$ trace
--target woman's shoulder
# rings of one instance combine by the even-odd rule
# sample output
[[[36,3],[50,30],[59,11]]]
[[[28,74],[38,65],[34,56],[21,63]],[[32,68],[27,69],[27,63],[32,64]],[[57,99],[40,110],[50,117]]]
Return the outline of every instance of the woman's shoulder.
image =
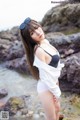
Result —
[[[45,61],[45,59],[44,50],[39,46],[34,46],[37,47],[35,52],[35,56],[38,56],[36,57],[43,61]]]
[[[43,49],[39,46],[38,46],[35,52],[35,55],[39,57],[40,56],[44,54],[44,53]]]

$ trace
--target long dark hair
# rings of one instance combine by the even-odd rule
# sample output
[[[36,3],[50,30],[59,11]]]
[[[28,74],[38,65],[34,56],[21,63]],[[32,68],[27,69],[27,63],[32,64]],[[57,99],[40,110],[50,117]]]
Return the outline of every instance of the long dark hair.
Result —
[[[38,80],[39,78],[39,71],[37,67],[33,66],[34,58],[34,48],[36,44],[37,46],[37,43],[31,38],[30,33],[31,32],[38,28],[38,27],[42,27],[41,26],[37,21],[31,20],[24,29],[20,29],[20,33],[22,41],[24,46],[27,59],[29,66],[29,68],[34,78]]]

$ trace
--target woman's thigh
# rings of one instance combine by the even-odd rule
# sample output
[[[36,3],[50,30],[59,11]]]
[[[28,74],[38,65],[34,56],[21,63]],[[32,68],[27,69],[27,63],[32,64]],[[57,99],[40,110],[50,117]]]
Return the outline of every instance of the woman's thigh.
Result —
[[[48,90],[40,93],[39,92],[39,97],[40,99],[45,112],[47,119],[54,120],[56,120],[56,114],[55,110],[56,112],[55,107],[55,103],[53,99],[53,94],[49,91]]]
[[[59,99],[57,98],[53,95],[53,100],[55,104],[55,108],[56,112],[60,112],[61,107],[60,106],[60,97]]]

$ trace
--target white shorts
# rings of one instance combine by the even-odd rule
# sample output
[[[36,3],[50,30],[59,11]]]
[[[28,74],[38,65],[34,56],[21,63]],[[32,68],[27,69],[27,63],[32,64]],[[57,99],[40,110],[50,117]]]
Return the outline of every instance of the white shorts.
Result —
[[[40,80],[39,80],[37,84],[37,92],[40,93],[46,91],[50,91],[48,86],[43,82]],[[58,94],[59,95],[55,97],[60,98],[61,92],[59,88],[57,92]],[[54,96],[54,93],[53,94]]]
[[[48,86],[40,80],[39,79],[37,86],[37,92],[40,93],[46,91],[48,91]]]

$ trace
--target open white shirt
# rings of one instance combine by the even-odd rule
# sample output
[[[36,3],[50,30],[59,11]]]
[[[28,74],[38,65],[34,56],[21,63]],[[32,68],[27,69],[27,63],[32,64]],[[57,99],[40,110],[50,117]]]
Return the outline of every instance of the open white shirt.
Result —
[[[60,73],[63,66],[64,68],[64,64],[62,62],[61,64],[59,60],[57,68],[51,66],[42,61],[35,55],[34,60],[33,66],[36,66],[39,70],[39,77],[41,81],[45,83],[48,87],[48,88],[58,99],[60,97],[61,93],[59,86],[56,84],[58,82],[58,78],[60,75]]]
[[[59,86],[56,84],[58,82],[58,78],[59,78],[62,67],[64,67],[64,66],[63,62],[61,65],[60,61],[61,60],[59,60],[57,68],[51,66],[42,61],[35,55],[34,57],[34,61],[33,66],[36,66],[39,70],[39,77],[41,81],[45,83],[48,87],[48,88],[58,99],[60,97],[61,93]],[[52,52],[48,49],[50,48],[46,48],[46,52],[47,50],[50,54]],[[46,42],[49,43],[49,41],[45,39]],[[59,55],[58,51],[57,54]]]

